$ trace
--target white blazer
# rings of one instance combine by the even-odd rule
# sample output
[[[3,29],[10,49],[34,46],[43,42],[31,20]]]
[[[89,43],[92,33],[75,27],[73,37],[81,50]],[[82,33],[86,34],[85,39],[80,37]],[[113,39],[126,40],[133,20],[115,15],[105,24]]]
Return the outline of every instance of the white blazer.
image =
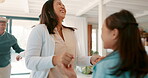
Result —
[[[44,25],[46,24],[39,24],[35,26],[31,32],[29,37],[28,39],[26,51],[25,58],[26,67],[31,70],[32,70],[31,74],[31,78],[47,78],[48,74],[50,70],[50,68],[53,68],[54,67],[52,62],[52,58],[54,55],[55,43],[53,35],[51,35],[49,34],[46,26]],[[83,66],[90,65],[91,65],[90,62],[90,57],[88,56],[79,57],[77,56],[78,57],[77,61],[77,65]]]

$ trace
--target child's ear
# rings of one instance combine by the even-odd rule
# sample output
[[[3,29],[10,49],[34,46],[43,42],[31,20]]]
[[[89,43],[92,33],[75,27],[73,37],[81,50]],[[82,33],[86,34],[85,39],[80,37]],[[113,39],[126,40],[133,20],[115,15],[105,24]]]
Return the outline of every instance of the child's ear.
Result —
[[[118,29],[114,29],[112,32],[113,39],[117,39],[118,37],[119,32]]]

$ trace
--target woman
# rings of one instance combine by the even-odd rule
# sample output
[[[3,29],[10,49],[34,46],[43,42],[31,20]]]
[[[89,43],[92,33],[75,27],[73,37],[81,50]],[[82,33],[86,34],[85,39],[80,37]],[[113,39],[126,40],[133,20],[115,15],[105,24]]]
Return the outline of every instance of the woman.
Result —
[[[105,58],[97,63],[94,68],[93,74],[93,78],[148,78],[148,56],[141,41],[139,29],[138,31],[138,23],[137,23],[135,18],[134,18],[133,14],[126,10],[120,10],[122,11],[113,14],[106,18],[102,30],[102,39],[104,44],[104,48],[107,49],[113,49],[114,51],[109,55]],[[68,74],[66,75],[72,78],[76,78],[76,76],[74,72],[71,68],[66,68],[61,64],[60,66],[64,72]],[[70,73],[67,73],[68,72]]]
[[[6,31],[7,22],[8,20],[6,18],[2,17],[0,17],[0,78],[10,78],[11,70],[10,60],[11,58],[11,52],[10,51],[12,47],[14,49],[16,53],[20,53],[21,52],[25,50],[21,49],[17,43],[17,39],[12,35],[6,32],[5,29]]]
[[[76,29],[72,28],[66,27],[62,25],[62,22],[65,17],[66,11],[65,7],[62,3],[61,0],[48,0],[43,6],[42,11],[40,17],[40,24],[36,25],[30,34],[28,41],[26,53],[26,67],[32,70],[31,78],[69,78],[65,75],[61,74],[57,65],[58,64],[63,63],[65,67],[69,67],[74,64],[80,65],[83,66],[94,64],[96,63],[99,56],[91,56],[93,57],[83,56],[82,57],[77,53],[79,53],[78,51],[77,44],[74,31]],[[74,60],[75,58],[75,62],[70,62]]]

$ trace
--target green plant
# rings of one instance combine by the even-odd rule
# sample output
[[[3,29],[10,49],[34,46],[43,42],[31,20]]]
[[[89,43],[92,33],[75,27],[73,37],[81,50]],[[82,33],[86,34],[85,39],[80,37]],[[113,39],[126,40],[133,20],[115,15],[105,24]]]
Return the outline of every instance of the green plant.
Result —
[[[95,51],[91,50],[91,55],[95,55],[94,54],[98,55],[99,54],[98,51]]]
[[[92,74],[93,66],[87,66],[80,68],[82,69],[82,73],[85,74],[90,75],[88,74]],[[91,55],[95,55],[94,54],[98,55],[98,51],[95,51],[91,50]]]
[[[82,67],[82,73],[84,74],[88,74],[86,75],[92,74],[92,68],[94,67],[90,66],[84,66],[86,67]]]

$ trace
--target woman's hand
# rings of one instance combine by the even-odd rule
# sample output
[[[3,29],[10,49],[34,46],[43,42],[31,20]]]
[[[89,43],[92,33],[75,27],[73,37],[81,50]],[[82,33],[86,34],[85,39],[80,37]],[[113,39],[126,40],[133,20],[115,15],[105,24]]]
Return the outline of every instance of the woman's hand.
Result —
[[[93,55],[90,60],[90,63],[94,65],[101,60],[105,58],[106,57],[102,57],[98,55]]]
[[[66,67],[62,64],[58,64],[60,65],[57,65],[60,70],[61,73],[65,75],[69,78],[77,78],[76,74],[71,64],[70,63],[69,67]]]
[[[74,58],[74,56],[72,54],[68,53],[64,53],[61,59],[62,59],[62,63],[65,67],[69,67],[69,66]]]
[[[73,58],[74,60],[74,56],[72,54],[68,53],[66,53],[66,52],[58,56],[53,56],[53,64],[54,66],[59,64],[63,64],[65,67],[68,67],[72,60]]]

